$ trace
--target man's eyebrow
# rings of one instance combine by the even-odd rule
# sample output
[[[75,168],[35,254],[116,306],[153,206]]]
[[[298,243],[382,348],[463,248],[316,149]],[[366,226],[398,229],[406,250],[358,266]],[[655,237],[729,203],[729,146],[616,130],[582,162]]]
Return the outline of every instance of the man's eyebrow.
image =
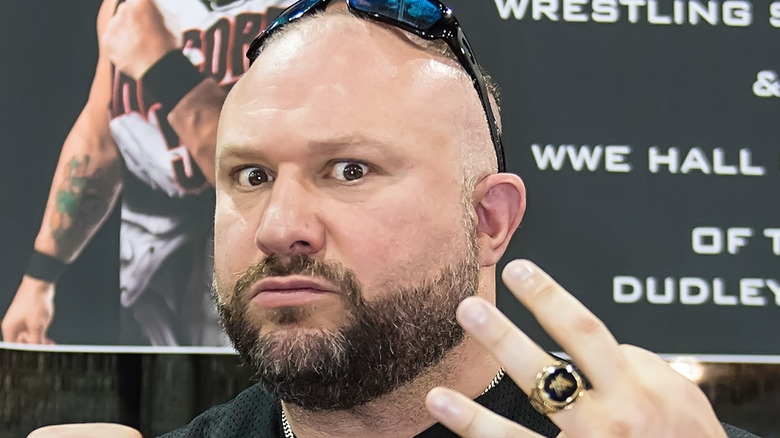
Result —
[[[232,159],[238,159],[243,161],[247,160],[251,161],[260,158],[263,154],[258,149],[248,145],[238,144],[229,144],[221,147],[217,157],[223,158],[228,157]]]
[[[309,142],[308,147],[312,152],[319,152],[319,151],[332,153],[341,150],[357,148],[366,148],[384,150],[391,150],[389,143],[378,138],[355,134],[336,136],[326,139]]]
[[[356,151],[360,149],[387,151],[391,150],[390,143],[378,138],[362,135],[351,134],[336,136],[324,139],[310,141],[306,146],[311,153],[336,153],[340,151]],[[245,144],[226,144],[221,149],[220,156],[233,159],[246,160],[250,161],[261,159],[267,154],[260,148]],[[281,145],[278,147],[285,147]]]

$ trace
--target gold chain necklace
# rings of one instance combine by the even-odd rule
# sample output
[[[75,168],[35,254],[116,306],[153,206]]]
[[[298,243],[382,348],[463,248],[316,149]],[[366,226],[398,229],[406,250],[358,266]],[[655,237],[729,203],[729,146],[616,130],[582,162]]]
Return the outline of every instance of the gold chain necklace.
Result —
[[[295,438],[295,436],[291,429],[290,425],[288,421],[283,406],[281,412],[281,418],[284,438]],[[485,389],[479,396],[483,395],[495,387],[502,379],[505,374],[503,367],[501,367],[498,372],[493,378],[489,384]]]

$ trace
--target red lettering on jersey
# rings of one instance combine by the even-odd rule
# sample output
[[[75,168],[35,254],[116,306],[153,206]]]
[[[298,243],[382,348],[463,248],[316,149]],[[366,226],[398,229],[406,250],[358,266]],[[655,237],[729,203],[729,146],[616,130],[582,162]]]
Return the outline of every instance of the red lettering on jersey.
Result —
[[[261,13],[243,13],[234,18],[226,17],[221,18],[206,30],[191,29],[183,33],[183,52],[190,57],[202,74],[213,78],[222,85],[229,85],[235,82],[245,71],[248,66],[248,61],[245,57],[245,53],[253,39],[259,34],[266,24],[266,15]]]
[[[182,144],[178,135],[170,125],[167,119],[167,111],[163,109],[161,104],[157,103],[150,108],[149,115],[149,120],[155,120],[165,141],[169,154],[173,173],[175,177],[175,181],[180,190],[185,193],[200,193],[209,185],[204,175],[186,148],[186,146]]]
[[[238,77],[245,72],[249,65],[248,60],[245,55],[251,43],[258,34],[267,26],[266,20],[266,15],[260,14],[242,14],[236,17],[235,24],[235,30],[233,34],[234,41],[232,47],[230,59],[230,67],[232,72]]]
[[[187,193],[200,193],[208,184],[205,176],[184,146],[173,150],[174,154],[171,162],[176,178],[177,184]]]
[[[143,104],[142,91],[139,83],[128,76],[122,73],[117,69],[112,67],[113,73],[113,81],[112,100],[110,108],[111,116],[113,118],[126,114],[134,112],[144,113],[143,108]]]
[[[191,29],[183,32],[182,39],[182,50],[184,54],[193,53],[203,53],[202,35],[202,31],[198,29]],[[198,67],[201,72],[204,70],[199,66],[203,64],[191,58],[191,61]]]

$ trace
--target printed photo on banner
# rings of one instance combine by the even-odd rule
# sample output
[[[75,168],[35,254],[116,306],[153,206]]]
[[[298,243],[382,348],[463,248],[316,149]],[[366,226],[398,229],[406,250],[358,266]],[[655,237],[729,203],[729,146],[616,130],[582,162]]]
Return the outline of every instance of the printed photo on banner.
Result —
[[[780,182],[780,146],[776,129],[780,108],[780,64],[774,44],[780,23],[780,2],[732,1],[517,0],[447,1],[466,30],[479,62],[499,85],[506,168],[522,177],[528,192],[527,213],[500,266],[515,258],[532,258],[605,322],[620,342],[635,344],[661,354],[737,362],[780,361],[778,347],[763,340],[775,327],[780,298],[780,205],[775,198]],[[215,314],[212,295],[214,135],[224,95],[249,66],[245,53],[256,35],[290,2],[286,0],[94,0],[37,10],[14,3],[12,16],[33,16],[46,25],[35,29],[20,19],[5,30],[19,43],[5,54],[0,88],[13,107],[0,129],[7,144],[3,188],[6,201],[0,229],[5,230],[0,286],[1,348],[233,352]],[[499,286],[498,305],[514,322],[551,352],[558,348],[503,286]]]

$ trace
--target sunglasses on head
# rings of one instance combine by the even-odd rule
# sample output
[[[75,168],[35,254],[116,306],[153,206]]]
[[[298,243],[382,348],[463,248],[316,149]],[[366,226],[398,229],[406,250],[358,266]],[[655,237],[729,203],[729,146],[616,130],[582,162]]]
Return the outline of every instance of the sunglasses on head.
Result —
[[[461,65],[470,77],[479,97],[486,116],[497,159],[499,173],[505,171],[505,159],[501,136],[491,106],[485,81],[464,32],[449,8],[436,0],[346,0],[349,10],[356,15],[389,24],[428,40],[441,39],[445,41],[456,56]],[[283,26],[304,16],[325,9],[333,0],[301,0],[288,8],[253,41],[246,54],[251,64],[258,57],[267,38]]]

